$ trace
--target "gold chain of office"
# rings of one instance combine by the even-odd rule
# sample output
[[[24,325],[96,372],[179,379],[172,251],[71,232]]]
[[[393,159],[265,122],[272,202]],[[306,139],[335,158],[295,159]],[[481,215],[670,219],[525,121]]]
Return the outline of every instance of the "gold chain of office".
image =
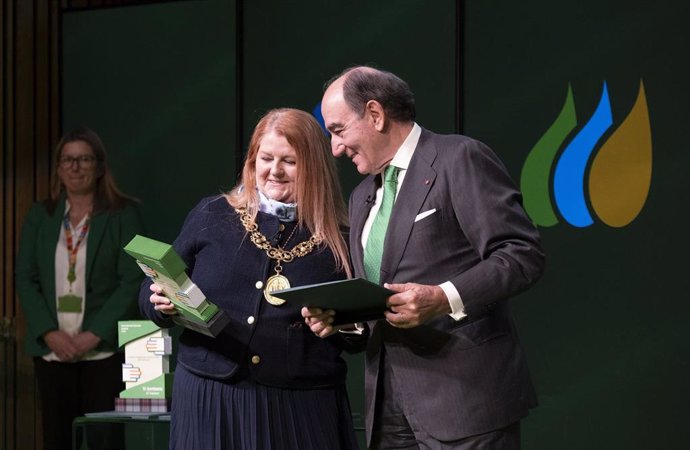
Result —
[[[303,257],[310,253],[316,247],[322,242],[322,238],[313,234],[308,240],[298,243],[289,251],[279,248],[273,247],[265,236],[258,231],[258,225],[252,220],[245,207],[241,208],[235,208],[236,212],[240,215],[240,219],[245,229],[250,235],[250,239],[260,250],[265,250],[269,258],[288,263],[292,261],[296,258]]]

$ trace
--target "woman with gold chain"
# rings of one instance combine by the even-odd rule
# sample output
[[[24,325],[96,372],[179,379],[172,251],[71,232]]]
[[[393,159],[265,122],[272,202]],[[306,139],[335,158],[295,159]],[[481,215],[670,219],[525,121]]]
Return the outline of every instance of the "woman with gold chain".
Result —
[[[347,218],[329,144],[317,121],[308,113],[292,109],[277,109],[269,112],[259,121],[252,135],[240,182],[230,193],[203,199],[189,214],[173,246],[187,264],[189,275],[206,296],[230,317],[230,323],[215,339],[186,329],[180,337],[173,393],[170,449],[332,450],[357,448],[345,385],[346,365],[340,355],[343,350],[356,350],[337,334],[324,341],[315,336],[304,323],[298,306],[286,304],[269,293],[273,290],[338,280],[350,276],[347,248],[342,234]],[[145,280],[140,297],[140,306],[145,315],[161,326],[171,326],[170,314],[175,314],[174,304],[161,295],[160,287]]]

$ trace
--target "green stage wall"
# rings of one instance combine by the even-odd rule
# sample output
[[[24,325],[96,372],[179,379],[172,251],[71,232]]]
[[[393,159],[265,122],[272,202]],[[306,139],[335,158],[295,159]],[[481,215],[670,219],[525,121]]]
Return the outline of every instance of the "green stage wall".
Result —
[[[87,125],[100,134],[106,145],[115,177],[124,192],[142,199],[145,224],[151,237],[168,241],[174,239],[187,213],[203,196],[212,195],[232,187],[236,176],[235,157],[236,117],[238,113],[234,101],[236,85],[235,30],[235,8],[233,3],[219,0],[197,0],[72,12],[63,14],[62,32],[62,124],[64,131],[79,125]]]
[[[100,133],[108,146],[114,172],[123,190],[142,199],[149,235],[164,240],[174,239],[188,210],[201,198],[232,187],[253,126],[266,109],[287,106],[311,111],[320,101],[323,82],[342,69],[355,64],[373,64],[397,73],[409,82],[417,97],[419,124],[438,132],[456,132],[458,118],[465,133],[488,143],[502,157],[517,184],[542,184],[542,198],[528,198],[554,217],[557,223],[540,227],[547,256],[548,271],[538,285],[512,302],[541,403],[523,423],[523,449],[686,449],[690,444],[685,405],[690,398],[686,380],[690,374],[690,340],[683,333],[690,314],[688,276],[683,276],[685,243],[681,233],[687,222],[690,157],[681,138],[687,118],[688,90],[682,83],[688,78],[689,9],[682,0],[672,0],[656,6],[618,0],[566,2],[453,1],[389,0],[376,2],[254,1],[192,0],[68,13],[63,19],[63,129],[86,123]],[[567,203],[556,203],[555,173],[565,149],[586,129],[601,98],[605,81],[613,123],[597,140],[579,183],[594,224],[580,227],[568,223]],[[618,193],[612,208],[640,209],[626,226],[608,226],[595,209],[609,188]],[[362,426],[362,355],[350,358],[349,388],[357,426]],[[649,130],[652,144],[628,155],[619,143],[620,129],[635,137]],[[572,92],[570,126],[560,125],[560,139],[542,140],[563,109],[570,85]],[[361,179],[348,160],[338,162],[346,193]],[[524,167],[537,142],[550,157],[532,157],[542,172]],[[460,8],[462,49],[457,49],[456,8]],[[617,162],[600,171],[605,154],[622,155]],[[641,80],[645,90],[646,109],[636,104]],[[638,183],[627,174],[631,171],[652,176]],[[643,200],[630,201],[627,191],[646,193]],[[461,73],[456,70],[456,49],[462,54]],[[589,188],[593,179],[601,180],[599,188]],[[461,117],[456,117],[456,105],[463,105]],[[638,147],[641,139],[627,140]]]
[[[525,187],[540,177],[524,165],[530,153],[561,113],[570,84],[576,119],[565,139],[547,146],[556,153],[542,180],[548,188],[558,223],[540,227],[547,256],[547,272],[539,284],[514,302],[518,323],[536,383],[541,404],[523,424],[525,449],[690,449],[687,402],[690,398],[690,344],[686,323],[690,316],[690,285],[684,253],[690,248],[683,236],[688,227],[690,158],[685,137],[688,120],[690,65],[688,61],[690,8],[686,1],[647,2],[614,0],[546,1],[513,2],[502,0],[466,1],[464,131],[490,144],[503,158],[515,179]],[[568,221],[568,203],[564,202],[565,215],[556,205],[557,167],[571,142],[580,141],[601,99],[606,82],[613,123],[597,141],[578,182],[594,222],[589,226],[573,226]],[[639,213],[625,226],[608,226],[609,213],[598,214],[595,208],[610,199],[612,209],[639,209]],[[648,121],[628,119],[637,101],[641,80],[645,88]],[[612,152],[620,152],[619,158],[602,173],[602,164]],[[651,131],[651,149],[643,142],[645,127]],[[633,199],[636,191],[649,192],[643,202]],[[651,182],[630,173],[651,173]],[[525,202],[537,200],[525,192]]]

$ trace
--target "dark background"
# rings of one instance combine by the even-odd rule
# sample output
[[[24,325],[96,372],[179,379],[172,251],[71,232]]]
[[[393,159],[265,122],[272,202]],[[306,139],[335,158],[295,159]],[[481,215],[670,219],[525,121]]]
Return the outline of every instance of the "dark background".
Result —
[[[547,273],[535,287],[512,302],[541,403],[523,423],[523,449],[690,449],[688,422],[690,340],[686,332],[690,309],[686,256],[690,158],[685,138],[690,100],[688,59],[690,7],[685,0],[650,2],[613,0],[547,1],[467,0],[350,2],[190,0],[170,3],[66,13],[62,25],[62,62],[63,130],[85,123],[102,135],[109,151],[114,173],[123,190],[142,199],[150,237],[172,241],[188,211],[201,198],[233,187],[244,150],[256,120],[269,108],[288,106],[311,111],[320,101],[323,82],[347,66],[369,63],[395,72],[409,82],[417,97],[419,125],[443,133],[462,131],[489,144],[504,161],[517,184],[527,153],[560,113],[569,82],[573,88],[579,130],[595,109],[605,80],[608,85],[615,128],[632,108],[642,78],[646,90],[652,134],[653,160],[650,194],[638,217],[626,227],[612,228],[598,221],[588,228],[575,228],[564,222],[541,230],[547,257]],[[350,359],[350,392],[355,413],[361,412],[361,355]],[[339,161],[343,185],[347,193],[360,179],[348,161]]]
[[[690,315],[688,268],[684,255],[690,247],[683,233],[687,231],[690,161],[686,140],[689,68],[688,59],[690,6],[685,2],[600,1],[587,0],[575,2],[550,2],[466,1],[465,105],[464,131],[489,143],[501,155],[517,181],[527,153],[555,119],[564,103],[568,83],[572,84],[579,129],[591,116],[601,96],[603,82],[607,81],[615,128],[626,117],[637,96],[640,79],[644,82],[649,110],[653,151],[652,180],[646,204],[635,220],[624,228],[611,228],[598,221],[588,228],[574,228],[562,220],[556,226],[540,230],[547,255],[547,274],[535,287],[513,302],[542,405],[524,423],[524,442],[527,449],[673,449],[690,448],[689,411],[690,342],[686,323]]]

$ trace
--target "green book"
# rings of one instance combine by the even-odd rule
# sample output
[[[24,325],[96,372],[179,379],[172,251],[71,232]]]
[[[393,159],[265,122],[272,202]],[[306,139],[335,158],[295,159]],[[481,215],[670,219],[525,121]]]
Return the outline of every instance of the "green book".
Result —
[[[281,290],[272,291],[271,295],[282,299],[291,304],[299,306],[316,307],[326,310],[331,309],[335,311],[334,324],[345,324],[385,318],[383,312],[387,309],[386,301],[394,292],[370,281],[360,278],[355,279],[343,280],[302,286]]]
[[[137,235],[124,247],[124,251],[134,258],[139,267],[151,280],[162,288],[164,294],[174,305],[179,314],[171,317],[177,324],[201,333],[214,337],[229,323],[228,317],[218,307],[208,300],[200,289],[192,281],[185,272],[186,266],[184,262],[171,245],[142,236]]]

